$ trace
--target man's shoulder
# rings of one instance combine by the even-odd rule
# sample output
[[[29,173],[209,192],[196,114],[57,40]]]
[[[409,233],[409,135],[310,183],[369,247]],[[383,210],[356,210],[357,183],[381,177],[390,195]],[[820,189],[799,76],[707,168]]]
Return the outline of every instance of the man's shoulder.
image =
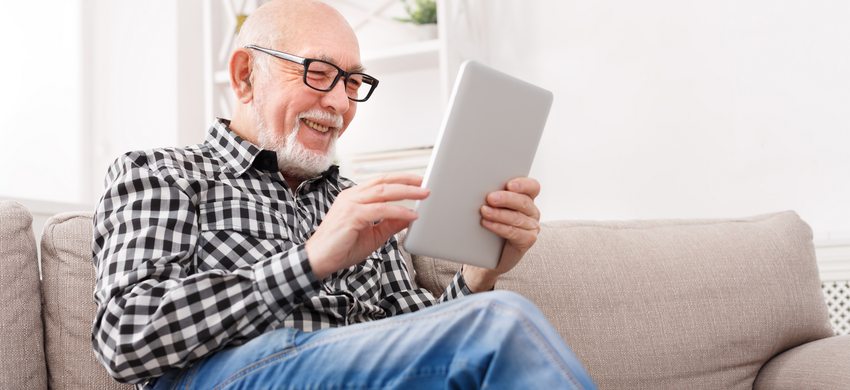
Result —
[[[221,171],[222,163],[207,143],[184,147],[168,147],[131,151],[120,156],[115,162],[110,169],[114,173],[122,171],[144,170],[159,175],[189,177],[204,176],[212,176]]]

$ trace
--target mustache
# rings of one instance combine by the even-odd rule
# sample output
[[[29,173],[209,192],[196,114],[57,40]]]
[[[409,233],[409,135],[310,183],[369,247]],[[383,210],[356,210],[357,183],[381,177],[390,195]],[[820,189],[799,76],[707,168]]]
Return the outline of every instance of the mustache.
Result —
[[[296,118],[299,122],[302,119],[308,119],[321,124],[327,124],[339,130],[343,125],[343,117],[339,114],[317,109],[313,109],[308,111],[297,114]]]

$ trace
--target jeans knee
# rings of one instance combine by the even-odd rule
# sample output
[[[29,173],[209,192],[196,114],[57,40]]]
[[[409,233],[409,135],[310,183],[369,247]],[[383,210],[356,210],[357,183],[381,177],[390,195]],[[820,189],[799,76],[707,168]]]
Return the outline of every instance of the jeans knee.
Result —
[[[511,311],[517,312],[527,318],[537,318],[543,315],[535,304],[520,294],[506,290],[497,290],[489,292],[474,294],[472,299],[482,302],[492,304],[511,309]]]
[[[517,293],[507,290],[496,290],[480,294],[475,294],[482,296],[479,298],[516,308],[535,307],[534,303],[523,296]]]

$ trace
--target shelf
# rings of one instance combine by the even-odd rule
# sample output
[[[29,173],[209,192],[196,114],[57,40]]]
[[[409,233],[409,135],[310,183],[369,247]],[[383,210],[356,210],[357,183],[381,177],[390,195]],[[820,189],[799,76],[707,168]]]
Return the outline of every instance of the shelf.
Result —
[[[379,79],[381,73],[395,72],[416,70],[426,68],[439,67],[439,55],[440,43],[438,39],[437,39],[381,49],[371,50],[363,53],[361,60],[366,67],[368,73],[373,74]]]
[[[398,150],[391,150],[363,153],[358,153],[351,155],[346,158],[345,165],[346,171],[343,173],[356,182],[362,182],[380,174],[398,172],[412,173],[423,175],[430,161],[431,155],[433,151],[433,147],[422,147],[420,148],[414,148]]]

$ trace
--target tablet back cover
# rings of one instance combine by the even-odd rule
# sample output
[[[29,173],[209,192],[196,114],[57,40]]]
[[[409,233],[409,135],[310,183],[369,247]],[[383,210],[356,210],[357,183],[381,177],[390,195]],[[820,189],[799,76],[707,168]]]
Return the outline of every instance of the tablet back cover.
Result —
[[[420,217],[410,225],[403,248],[409,253],[479,266],[492,269],[497,266],[505,240],[481,226],[480,207],[486,203],[485,198],[488,193],[505,188],[506,183],[513,178],[528,176],[552,104],[553,94],[548,91],[473,61],[467,61],[461,67],[437,141],[422,186],[431,189],[430,197],[416,203],[414,209]]]

